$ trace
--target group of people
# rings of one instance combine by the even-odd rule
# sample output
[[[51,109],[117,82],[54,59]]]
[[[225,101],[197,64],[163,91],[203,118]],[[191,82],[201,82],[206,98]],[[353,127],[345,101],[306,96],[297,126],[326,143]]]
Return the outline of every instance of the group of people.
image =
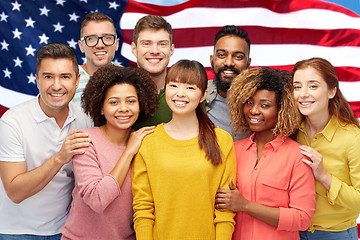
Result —
[[[160,16],[149,15],[141,18],[134,28],[131,50],[137,59],[137,67],[122,67],[111,63],[119,44],[113,21],[105,14],[94,12],[85,16],[81,26],[79,45],[88,62],[78,67],[75,53],[69,46],[57,43],[47,44],[38,50],[36,58],[36,77],[39,94],[36,98],[10,109],[0,118],[0,239],[217,239],[342,239],[357,239],[356,220],[360,210],[360,127],[341,91],[333,66],[326,59],[314,58],[300,61],[295,64],[292,73],[264,67],[250,68],[250,40],[244,30],[235,26],[224,26],[215,36],[214,52],[209,58],[216,78],[209,81],[203,65],[195,60],[180,60],[167,70],[170,58],[174,51],[171,25]]]

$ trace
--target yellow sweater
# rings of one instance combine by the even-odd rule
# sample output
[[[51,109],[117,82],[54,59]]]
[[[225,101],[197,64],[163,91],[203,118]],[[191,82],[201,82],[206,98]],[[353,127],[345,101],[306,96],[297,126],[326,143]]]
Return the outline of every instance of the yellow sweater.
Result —
[[[177,140],[170,137],[165,131],[162,123],[156,127],[155,132],[145,137],[132,165],[132,180],[134,216],[134,224],[137,240],[150,239],[179,239],[183,240],[190,239],[204,240],[217,239],[231,239],[234,228],[234,212],[215,210],[215,196],[218,188],[228,188],[229,178],[235,179],[236,171],[236,164],[232,138],[228,133],[216,127],[217,139],[223,155],[222,164],[215,166],[205,158],[205,154],[199,147],[197,137],[187,140]]]

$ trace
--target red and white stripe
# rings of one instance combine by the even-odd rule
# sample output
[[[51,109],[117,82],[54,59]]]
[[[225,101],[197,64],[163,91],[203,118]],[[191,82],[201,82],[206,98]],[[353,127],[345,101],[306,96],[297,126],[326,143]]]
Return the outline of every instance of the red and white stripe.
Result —
[[[268,66],[292,71],[293,64],[300,60],[315,57],[322,57],[330,61],[334,66],[340,81],[340,88],[351,105],[356,116],[360,118],[360,95],[355,91],[360,88],[360,16],[341,6],[325,2],[312,0],[254,1],[229,0],[225,1],[211,0],[192,0],[176,6],[158,6],[129,0],[120,22],[124,42],[120,53],[131,61],[136,63],[136,58],[132,55],[130,47],[133,29],[138,19],[148,14],[161,15],[172,25],[175,50],[170,62],[170,66],[179,60],[184,58],[197,60],[205,66],[210,74],[209,78],[213,77],[210,68],[209,56],[212,54],[215,34],[223,26],[229,24],[240,26],[246,30],[252,43],[250,53],[252,60],[252,66]]]

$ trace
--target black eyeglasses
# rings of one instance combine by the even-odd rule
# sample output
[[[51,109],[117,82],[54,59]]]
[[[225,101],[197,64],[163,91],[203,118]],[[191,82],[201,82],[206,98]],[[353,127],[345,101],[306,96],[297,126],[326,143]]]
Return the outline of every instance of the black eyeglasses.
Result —
[[[110,46],[114,44],[117,37],[117,36],[112,34],[108,34],[100,37],[98,36],[85,36],[80,39],[81,41],[85,41],[85,44],[89,47],[93,47],[97,45],[99,41],[100,38],[105,46]]]

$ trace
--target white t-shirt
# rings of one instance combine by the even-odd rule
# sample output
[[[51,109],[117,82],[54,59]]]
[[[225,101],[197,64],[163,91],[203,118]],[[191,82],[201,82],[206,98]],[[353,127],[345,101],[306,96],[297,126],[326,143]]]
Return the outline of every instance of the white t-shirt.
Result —
[[[69,105],[69,114],[62,129],[59,128],[54,118],[47,117],[42,111],[38,102],[39,96],[35,98],[9,109],[0,120],[0,161],[13,162],[17,162],[26,161],[28,171],[36,168],[59,151],[65,139],[72,130],[88,128],[92,126],[90,119],[84,114],[80,108],[71,103]],[[26,199],[19,204],[16,204],[10,200],[5,192],[2,182],[0,184],[0,233],[7,234],[24,234],[51,235],[60,233],[60,229],[65,222],[70,208],[71,196],[74,182],[72,171],[71,163],[64,165],[61,169],[45,188],[33,196]]]

